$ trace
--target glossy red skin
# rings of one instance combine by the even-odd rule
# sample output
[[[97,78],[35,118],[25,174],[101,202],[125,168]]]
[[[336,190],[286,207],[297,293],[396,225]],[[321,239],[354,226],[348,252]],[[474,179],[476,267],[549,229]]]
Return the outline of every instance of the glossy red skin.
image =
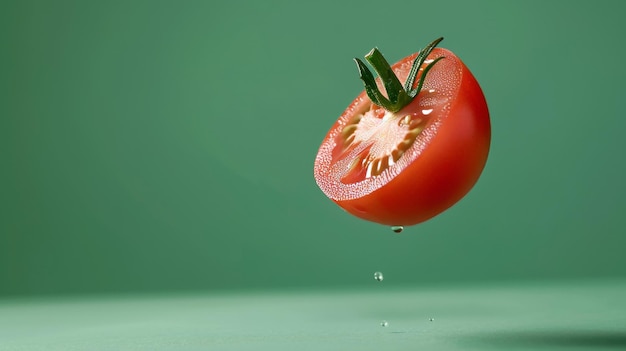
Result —
[[[364,196],[352,200],[333,201],[352,215],[370,221],[386,225],[414,225],[425,221],[441,213],[453,205],[466,195],[476,183],[486,163],[490,145],[491,133],[488,108],[482,91],[475,78],[463,63],[459,59],[461,70],[460,85],[450,107],[448,114],[439,127],[435,136],[419,156],[415,159],[399,174],[383,186]],[[442,55],[448,57],[457,57],[448,50],[437,48],[429,56]],[[412,61],[414,54],[393,65],[394,70],[403,62]],[[344,114],[351,113],[354,109],[348,108]],[[404,109],[411,109],[414,101]],[[364,96],[364,91],[355,101]]]

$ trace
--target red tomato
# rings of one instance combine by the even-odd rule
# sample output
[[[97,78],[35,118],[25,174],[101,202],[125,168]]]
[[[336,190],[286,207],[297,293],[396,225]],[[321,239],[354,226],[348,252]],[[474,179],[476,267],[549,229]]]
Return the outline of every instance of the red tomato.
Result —
[[[352,215],[370,221],[386,225],[414,225],[429,219],[446,210],[467,194],[477,181],[486,163],[490,145],[490,122],[487,104],[481,88],[472,74],[460,59],[449,50],[431,47],[425,61],[417,64],[417,77],[412,85],[414,91],[426,68],[425,78],[416,96],[395,112],[383,108],[380,99],[376,105],[367,94],[367,83],[365,78],[366,88],[341,115],[323,140],[315,161],[314,174],[317,183],[326,196]],[[390,66],[399,81],[406,81],[418,52]],[[378,88],[383,86],[379,77],[376,81]]]

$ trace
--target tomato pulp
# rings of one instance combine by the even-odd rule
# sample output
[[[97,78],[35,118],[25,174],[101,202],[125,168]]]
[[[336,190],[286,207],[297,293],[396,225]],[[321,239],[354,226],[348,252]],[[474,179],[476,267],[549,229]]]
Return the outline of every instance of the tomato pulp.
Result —
[[[374,103],[365,90],[353,101],[328,132],[320,147],[315,161],[314,176],[318,185],[325,195],[353,216],[385,225],[414,225],[432,218],[452,206],[467,194],[477,181],[486,163],[490,145],[491,132],[488,108],[484,95],[477,81],[462,61],[448,49],[433,48],[416,74],[421,77],[427,64],[435,62],[427,71],[421,88],[415,97],[398,111],[392,112]],[[391,68],[400,81],[406,81],[418,52],[395,63]],[[376,83],[380,88],[384,85],[377,79]]]

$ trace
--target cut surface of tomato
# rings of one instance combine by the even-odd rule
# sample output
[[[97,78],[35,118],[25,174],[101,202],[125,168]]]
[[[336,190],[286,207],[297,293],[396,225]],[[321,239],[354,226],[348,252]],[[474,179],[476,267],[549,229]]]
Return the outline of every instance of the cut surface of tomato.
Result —
[[[458,57],[448,50],[435,48],[428,55],[417,73],[419,78],[429,63],[436,62],[428,70],[420,90],[410,102],[397,111],[392,112],[374,103],[364,90],[345,111],[330,130],[322,143],[315,160],[314,175],[318,185],[325,195],[351,214],[367,220],[387,225],[413,225],[424,221],[444,211],[462,198],[476,183],[485,165],[490,145],[490,125],[488,109],[483,93],[472,74]],[[409,75],[417,53],[403,59],[391,67],[398,79],[404,82]],[[377,83],[379,88],[384,86],[378,78]]]

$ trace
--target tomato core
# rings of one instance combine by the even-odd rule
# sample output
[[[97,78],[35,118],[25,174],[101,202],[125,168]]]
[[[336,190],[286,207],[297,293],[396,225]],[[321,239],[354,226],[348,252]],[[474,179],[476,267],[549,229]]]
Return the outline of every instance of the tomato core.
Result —
[[[341,177],[341,181],[345,184],[354,183],[379,175],[390,167],[394,166],[408,149],[412,146],[416,139],[426,127],[430,120],[429,115],[433,112],[432,108],[415,111],[408,111],[404,113],[393,113],[371,104],[367,110],[354,116],[337,136],[335,141],[338,145],[333,152],[333,163],[342,158],[346,158],[351,160],[349,165]]]

